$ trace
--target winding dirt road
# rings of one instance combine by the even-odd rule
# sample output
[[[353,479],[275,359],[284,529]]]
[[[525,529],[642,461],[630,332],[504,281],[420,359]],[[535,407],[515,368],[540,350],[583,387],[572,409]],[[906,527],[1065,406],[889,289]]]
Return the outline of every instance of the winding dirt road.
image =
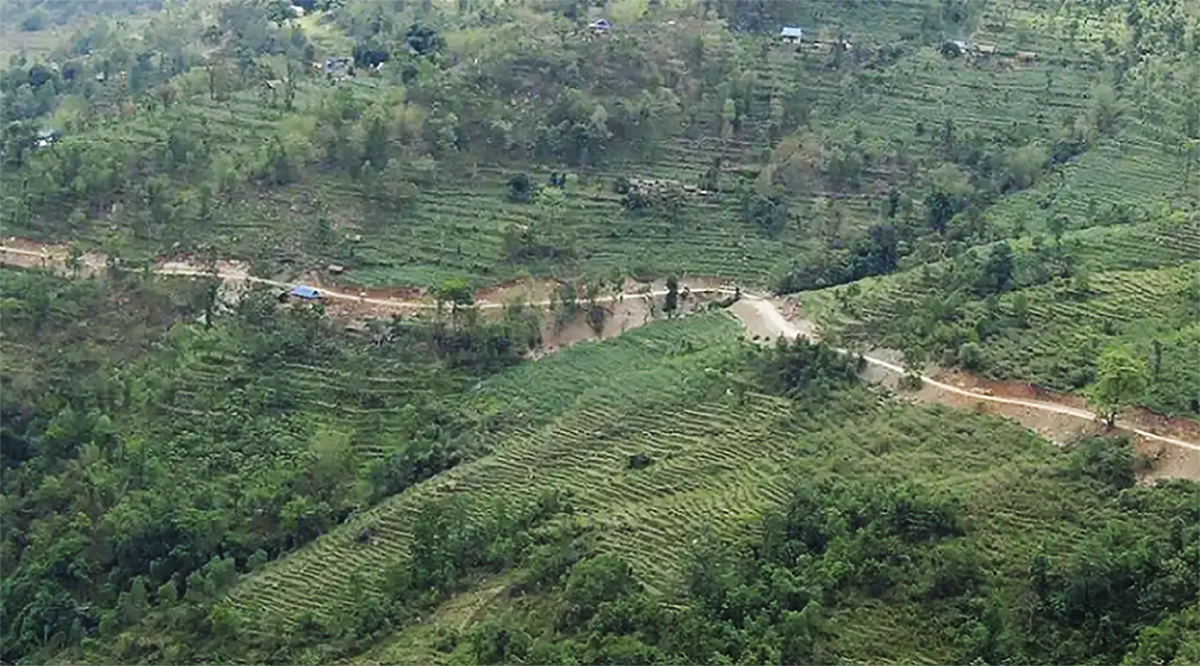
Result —
[[[942,391],[979,401],[1016,406],[1065,415],[1092,422],[1101,418],[1093,412],[1051,402],[1014,399],[977,393],[938,381],[930,377],[921,375],[922,382]],[[811,326],[803,328],[794,324],[783,316],[773,302],[765,298],[749,295],[739,302],[745,304],[742,308],[751,307],[757,312],[758,320],[767,326],[773,337],[782,336],[789,338],[800,336],[813,337]],[[1136,434],[1147,439],[1193,450],[1200,451],[1200,444],[1190,442],[1149,432],[1123,420],[1117,420],[1116,427]],[[903,367],[879,358],[863,356],[867,363],[900,375],[906,372]],[[849,353],[843,349],[837,349],[842,353]]]
[[[4,245],[0,245],[0,263],[60,270],[65,269],[66,256],[64,252],[39,251]],[[376,298],[321,287],[317,289],[323,297],[398,309],[419,310],[431,310],[439,307],[435,302]],[[232,262],[218,262],[216,277],[227,283],[251,283],[286,289],[290,289],[300,283],[289,283],[253,276],[245,269]],[[214,273],[183,260],[168,260],[158,264],[153,270],[156,275],[191,277],[211,277]],[[597,297],[596,302],[607,303],[626,298],[651,297],[661,297],[669,293],[665,288]],[[738,291],[727,287],[715,287],[689,284],[683,279],[679,285],[694,294],[734,295]],[[506,306],[505,302],[478,301],[474,306],[480,309],[500,309]],[[85,268],[95,271],[104,268],[104,261],[89,261],[84,258]],[[544,299],[525,303],[530,306],[541,307],[552,305],[552,300]]]
[[[791,339],[801,336],[816,339],[816,328],[806,322],[793,323],[782,314],[774,302],[765,296],[742,292],[742,299],[729,310],[758,338],[765,342],[781,336]],[[1091,411],[1047,401],[1025,400],[982,394],[938,381],[922,374],[921,379],[927,385],[951,395],[968,398],[972,401],[1019,407],[1069,417],[1094,424],[1099,417]],[[67,253],[63,246],[40,246],[22,241],[23,248],[16,244],[0,245],[0,262],[28,267],[39,267],[62,271],[66,266]],[[399,310],[429,310],[439,307],[435,302],[376,298],[321,287],[320,293],[329,298]],[[295,284],[252,276],[246,266],[232,262],[218,262],[215,275],[227,284],[252,283],[287,289]],[[1118,420],[1116,426],[1151,441],[1200,452],[1200,444],[1147,431],[1132,423]],[[169,276],[206,277],[213,275],[211,271],[197,267],[185,260],[168,260],[159,263],[152,272]],[[667,294],[667,289],[645,289],[639,292],[617,294],[597,298],[598,302],[608,303],[627,298],[661,297]],[[739,292],[728,287],[681,284],[694,294],[732,295]],[[880,358],[863,356],[868,364],[899,375],[905,374],[903,367]],[[87,271],[98,271],[104,267],[103,257],[85,255],[81,262]],[[475,305],[481,309],[496,309],[505,307],[506,303],[481,301]],[[527,303],[532,306],[549,306],[551,300],[539,300]],[[1198,476],[1200,472],[1192,472],[1188,478]]]

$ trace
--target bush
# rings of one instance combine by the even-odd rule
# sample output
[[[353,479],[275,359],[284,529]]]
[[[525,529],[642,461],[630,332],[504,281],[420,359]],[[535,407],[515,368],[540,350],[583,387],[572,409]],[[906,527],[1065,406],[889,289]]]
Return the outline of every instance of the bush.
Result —
[[[616,556],[602,555],[579,562],[573,567],[567,580],[565,594],[566,598],[572,605],[572,614],[581,622],[591,617],[603,603],[614,601],[622,596],[640,589],[629,564]]]
[[[628,457],[628,469],[642,469],[651,465],[654,461],[652,457],[644,453],[639,453]]]
[[[745,220],[754,224],[762,235],[771,238],[777,237],[786,226],[788,215],[787,203],[780,197],[776,196],[769,197],[757,196],[746,200],[744,204],[743,215]]]
[[[841,353],[823,343],[812,343],[800,337],[790,343],[781,338],[777,346],[768,352],[766,364],[761,371],[769,386],[781,393],[803,392],[811,389],[820,390],[857,383],[858,375],[866,362],[861,358]]]
[[[410,26],[405,35],[404,44],[411,54],[422,56],[429,56],[440,50],[443,44],[439,34],[433,28],[415,23]]]
[[[978,371],[982,369],[984,365],[984,355],[982,350],[978,344],[974,343],[965,343],[959,347],[957,359],[959,365],[968,370],[973,371]]]
[[[34,9],[26,14],[23,18],[20,26],[22,31],[27,32],[34,32],[43,30],[45,26],[45,15],[38,9]]]
[[[1134,473],[1134,455],[1128,439],[1124,437],[1092,437],[1082,441],[1072,453],[1071,468],[1076,475],[1092,478],[1116,490],[1132,487],[1136,481]]]
[[[532,193],[532,184],[529,176],[525,173],[520,173],[512,177],[508,180],[507,187],[508,198],[512,201],[522,203],[526,203],[530,201]]]

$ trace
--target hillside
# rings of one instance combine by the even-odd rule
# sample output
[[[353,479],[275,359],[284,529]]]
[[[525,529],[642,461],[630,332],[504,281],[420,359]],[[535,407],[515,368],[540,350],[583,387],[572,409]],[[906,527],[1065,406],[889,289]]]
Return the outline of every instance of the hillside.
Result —
[[[361,514],[317,542],[239,582],[210,618],[226,627],[200,647],[146,635],[91,660],[225,659],[323,661],[354,654],[397,629],[401,635],[375,649],[399,661],[445,658],[437,651],[461,646],[450,658],[490,664],[516,658],[606,660],[631,649],[650,660],[659,648],[709,662],[708,648],[735,658],[741,650],[780,648],[746,624],[736,644],[683,645],[664,628],[683,619],[667,614],[658,633],[639,623],[632,627],[575,620],[572,562],[622,562],[644,614],[680,603],[694,611],[701,588],[688,567],[718,565],[718,555],[696,553],[697,539],[720,552],[729,543],[729,574],[715,574],[739,603],[799,611],[806,603],[781,599],[774,582],[757,592],[736,592],[738,564],[771,529],[775,508],[786,507],[807,483],[840,498],[864,494],[863,520],[892,520],[896,509],[867,509],[876,502],[911,502],[912,528],[849,527],[845,545],[808,546],[816,560],[782,564],[807,584],[790,594],[815,601],[820,619],[807,649],[823,661],[852,656],[873,661],[906,661],[916,654],[935,662],[1011,656],[1072,662],[1097,651],[1118,660],[1148,616],[1141,615],[1103,646],[1087,642],[1087,623],[1037,596],[1037,566],[1065,596],[1090,562],[1079,557],[1118,538],[1149,545],[1149,533],[1194,543],[1194,533],[1142,532],[1150,521],[1166,521],[1196,498],[1192,483],[1124,491],[1133,481],[1128,452],[1114,453],[1112,441],[1094,440],[1067,452],[1001,421],[954,411],[903,406],[864,388],[844,386],[844,371],[809,368],[812,377],[783,399],[769,369],[789,356],[737,348],[734,325],[719,314],[645,329],[597,346],[582,346],[484,382],[478,393],[500,413],[559,414],[546,426],[492,432],[490,452]],[[482,596],[485,606],[457,627],[433,628],[419,619],[459,596]],[[160,606],[147,621],[154,632],[177,632],[187,614]],[[527,636],[523,647],[485,647],[498,629]],[[1043,629],[1026,634],[1019,608],[1038,615]],[[1181,557],[1177,566],[1195,567],[1191,545],[1173,556],[1161,549],[1155,557]],[[595,612],[621,612],[601,586]],[[1117,577],[1127,564],[1114,563],[1087,575]],[[611,633],[618,644],[594,643],[588,632]],[[934,530],[929,536],[911,537],[888,529]],[[1152,616],[1164,618],[1182,607],[1166,604]],[[602,381],[583,384],[599,368],[610,369]],[[1145,501],[1175,503],[1157,514]],[[1121,594],[1145,595],[1134,586]]]
[[[7,663],[1200,663],[1200,515],[1191,435],[1200,414],[1200,12],[1183,0],[1067,3],[1044,0],[597,0],[295,0],[65,2],[0,0],[0,332],[0,661]],[[1027,418],[987,415],[985,386],[1007,387],[1076,423],[1061,436]],[[1154,457],[1138,427],[1188,455]],[[793,330],[819,333],[820,342],[765,340]],[[324,298],[280,293],[303,282]],[[782,26],[803,27],[798,43],[780,39]]]
[[[443,26],[424,57],[405,39],[413,10],[372,19],[368,4],[276,23],[246,7],[215,13],[173,7],[145,31],[152,59],[109,82],[106,48],[127,50],[110,31],[90,36],[86,52],[63,52],[74,78],[50,72],[26,104],[24,94],[44,77],[11,78],[7,119],[21,121],[51,110],[50,126],[64,134],[52,150],[33,150],[12,134],[7,167],[21,172],[21,195],[5,198],[4,220],[11,231],[55,240],[70,236],[132,254],[212,244],[225,254],[299,266],[341,262],[364,284],[423,285],[450,276],[495,283],[528,274],[619,271],[649,276],[681,271],[773,284],[790,270],[821,271],[854,248],[881,240],[866,228],[886,226],[917,256],[962,252],[963,245],[1041,228],[1063,215],[1071,227],[1111,224],[1129,217],[1192,208],[1199,174],[1190,144],[1194,73],[1177,58],[1195,45],[1152,41],[1160,26],[1147,15],[1143,62],[1115,72],[1106,67],[1106,26],[1125,19],[1109,11],[1080,16],[1077,9],[1045,10],[1050,17],[1091,26],[1046,52],[1024,51],[1045,18],[1008,11],[998,20],[981,11],[935,17],[920,4],[855,3],[833,16],[796,16],[821,27],[817,40],[797,52],[764,35],[734,30],[738,17],[666,6],[598,37],[535,3],[494,11],[468,6],[460,13],[436,4],[423,20]],[[391,56],[375,71],[321,73],[307,61],[338,55],[329,30],[343,29],[372,58]],[[654,196],[632,198],[612,191],[619,178],[673,180]],[[938,52],[940,34],[995,47],[995,53],[951,57]],[[204,43],[191,44],[173,25],[215,19]],[[525,172],[540,191],[510,197],[507,182]],[[891,270],[885,258],[859,270],[869,273]],[[562,187],[545,187],[549,175],[568,172]],[[389,54],[389,43],[409,44],[410,53]],[[834,34],[855,40],[832,49]],[[236,52],[259,54],[234,66]]]

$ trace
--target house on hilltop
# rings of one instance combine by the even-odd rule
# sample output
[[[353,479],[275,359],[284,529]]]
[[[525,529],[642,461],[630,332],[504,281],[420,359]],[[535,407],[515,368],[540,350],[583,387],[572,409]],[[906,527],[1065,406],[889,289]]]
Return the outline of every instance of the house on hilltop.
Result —
[[[803,34],[803,31],[801,27],[793,26],[785,26],[781,29],[780,38],[783,43],[794,44],[801,42]]]

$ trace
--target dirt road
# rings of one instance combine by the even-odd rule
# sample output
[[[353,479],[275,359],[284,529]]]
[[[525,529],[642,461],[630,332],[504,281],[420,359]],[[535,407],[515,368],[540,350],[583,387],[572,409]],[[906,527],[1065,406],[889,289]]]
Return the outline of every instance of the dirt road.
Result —
[[[927,376],[921,376],[922,381],[939,395],[929,396],[933,402],[962,406],[964,397],[977,406],[981,403],[1017,409],[999,412],[1023,422],[1032,421],[1027,414],[1064,416],[1090,425],[1098,422],[1098,415],[1088,410],[1048,401],[1016,399],[984,394],[944,383]],[[729,309],[756,339],[767,343],[781,336],[792,338],[799,336],[815,339],[818,333],[812,324],[802,320],[794,322],[785,317],[773,301],[762,295],[743,293],[743,297]],[[7,245],[0,245],[0,263],[65,271],[68,257],[65,246],[47,246],[10,237]],[[1186,455],[1175,459],[1177,470],[1170,475],[1200,478],[1200,444],[1152,432],[1124,420],[1117,420],[1116,427],[1129,431],[1148,441],[1188,450]],[[413,300],[378,298],[321,287],[320,292],[326,297],[403,312],[435,309],[439,305],[429,300]],[[295,284],[252,276],[247,265],[223,260],[215,266],[216,276],[226,283],[252,283],[287,289]],[[153,271],[160,275],[195,277],[207,277],[213,274],[211,270],[198,267],[186,258],[160,261]],[[681,280],[681,286],[694,294],[732,295],[738,290],[709,280],[699,280],[692,284]],[[665,288],[654,289],[645,284],[640,291],[603,296],[596,299],[600,303],[662,297],[668,293]],[[904,368],[896,363],[872,356],[863,356],[868,364],[898,376],[904,375]],[[88,252],[81,260],[83,273],[93,273],[105,267],[104,257]],[[486,310],[503,308],[507,303],[482,300],[475,307]],[[544,307],[552,302],[545,299],[526,303],[531,306]]]
[[[772,340],[781,335],[788,338],[800,336],[815,337],[815,328],[807,322],[794,323],[783,316],[772,300],[748,294],[730,309],[756,335],[765,340]],[[940,393],[967,399],[971,402],[1018,408],[1022,410],[1066,416],[1088,424],[1095,424],[1100,418],[1091,411],[1052,402],[1017,399],[991,395],[968,390],[938,381],[922,374],[924,384]],[[1151,432],[1125,420],[1117,420],[1116,427],[1133,433],[1145,440],[1189,450],[1189,454],[1181,458],[1179,467],[1170,475],[1196,479],[1200,477],[1200,458],[1194,454],[1200,451],[1200,444]],[[864,355],[867,363],[900,376],[905,372],[903,367],[883,359]],[[1021,421],[1029,420],[1016,411],[1002,409],[997,411]],[[933,397],[935,402],[960,405],[962,401]]]
[[[61,246],[46,246],[11,238],[8,245],[0,245],[0,263],[31,268],[44,268],[62,272],[67,271],[67,250]],[[404,310],[429,310],[438,308],[437,303],[430,300],[409,300],[376,298],[320,286],[318,291],[324,297]],[[251,276],[248,266],[239,262],[219,261],[214,275],[226,283],[250,283],[288,289],[298,284]],[[161,260],[152,271],[157,275],[192,277],[211,277],[214,272],[185,259]],[[681,279],[679,288],[694,294],[734,295],[737,290],[726,286],[710,286],[700,282],[694,283]],[[596,297],[596,303],[610,303],[618,300],[665,296],[669,290],[661,288]],[[89,253],[83,263],[82,274],[90,274],[103,269],[106,265],[103,256]],[[477,309],[503,309],[508,303],[484,300],[474,304]],[[550,298],[524,303],[529,306],[542,307],[552,305]]]

